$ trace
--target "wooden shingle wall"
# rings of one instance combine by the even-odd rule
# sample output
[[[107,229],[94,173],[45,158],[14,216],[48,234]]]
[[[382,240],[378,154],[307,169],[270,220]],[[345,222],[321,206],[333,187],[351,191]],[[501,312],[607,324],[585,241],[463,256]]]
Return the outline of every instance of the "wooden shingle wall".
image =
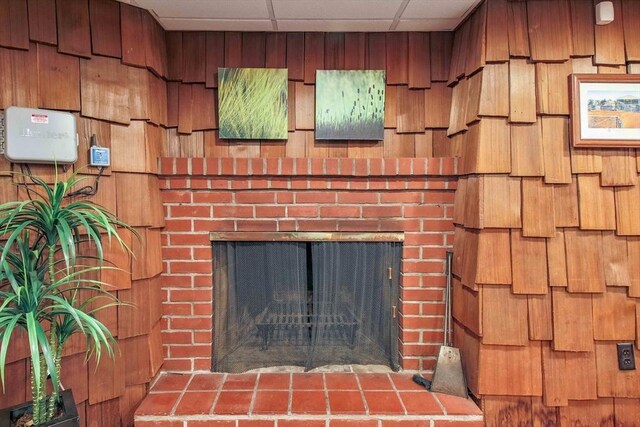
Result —
[[[229,32],[167,32],[168,66],[168,127],[163,157],[285,157],[344,158],[447,157],[460,155],[460,139],[447,139],[452,90],[447,84],[453,37],[452,32],[378,33],[251,33]],[[217,67],[275,67],[288,69],[289,89],[289,132],[287,141],[245,141],[223,140],[218,139],[217,98]],[[324,69],[347,70],[380,69],[386,71],[386,104],[384,141],[318,141],[314,139],[315,71]]]
[[[471,391],[482,399],[487,425],[635,425],[640,419],[640,370],[618,371],[616,342],[632,342],[639,362],[640,267],[640,166],[636,149],[572,148],[569,130],[569,74],[574,73],[638,73],[638,31],[640,27],[640,2],[633,0],[613,0],[616,20],[607,26],[594,25],[594,2],[583,0],[487,0],[456,30],[449,79],[454,91],[448,136],[462,142],[462,172],[455,200],[454,288],[455,344],[461,348]]]
[[[15,106],[71,111],[76,116],[80,141],[79,160],[72,168],[87,176],[86,184],[92,184],[96,169],[87,167],[89,140],[94,133],[100,145],[111,148],[113,167],[106,169],[99,182],[99,192],[92,199],[114,212],[139,232],[140,240],[130,235],[124,237],[134,251],[133,258],[115,246],[106,248],[105,258],[121,269],[102,272],[101,280],[114,285],[114,291],[120,299],[135,305],[104,310],[97,315],[109,328],[118,341],[115,362],[105,357],[97,367],[94,360],[84,363],[85,346],[83,339],[73,339],[67,348],[62,364],[64,386],[72,388],[82,417],[81,426],[112,426],[132,424],[132,411],[144,397],[148,384],[158,371],[163,357],[160,335],[161,296],[160,275],[162,268],[160,232],[164,219],[157,177],[157,158],[162,148],[166,122],[166,87],[167,67],[164,31],[146,11],[111,0],[9,0],[0,2],[0,110]],[[8,354],[6,393],[0,393],[0,408],[18,404],[30,398],[28,351],[23,341],[17,341]],[[0,199],[4,202],[27,196],[12,185],[8,170],[21,171],[19,166],[10,164],[0,156]],[[53,181],[54,167],[31,165],[33,173]]]

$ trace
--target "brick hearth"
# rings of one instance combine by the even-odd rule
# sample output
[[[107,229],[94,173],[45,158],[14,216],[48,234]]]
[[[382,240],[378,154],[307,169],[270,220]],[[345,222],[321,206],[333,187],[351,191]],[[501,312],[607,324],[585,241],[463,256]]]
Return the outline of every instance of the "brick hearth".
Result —
[[[337,427],[341,426],[360,427],[423,427],[448,426],[477,427],[482,425],[482,414],[476,405],[470,400],[437,393],[431,393],[411,381],[410,374],[305,373],[219,374],[215,373],[165,374],[160,376],[136,413],[135,427],[250,427]]]
[[[160,163],[160,175],[166,225],[162,235],[164,268],[163,339],[165,354],[164,371],[190,372],[211,369],[212,323],[212,254],[209,232],[403,232],[402,273],[400,281],[399,320],[399,356],[402,369],[429,371],[433,369],[443,334],[443,294],[446,250],[452,247],[454,231],[452,215],[457,163],[451,158],[355,159],[317,159],[163,158]]]

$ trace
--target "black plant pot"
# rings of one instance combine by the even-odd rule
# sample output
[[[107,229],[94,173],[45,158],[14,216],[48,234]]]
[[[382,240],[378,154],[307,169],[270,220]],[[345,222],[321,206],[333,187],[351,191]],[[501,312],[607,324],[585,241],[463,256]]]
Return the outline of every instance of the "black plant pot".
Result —
[[[73,396],[71,390],[64,390],[61,394],[61,416],[47,423],[38,425],[37,427],[79,427],[79,418]],[[30,411],[32,407],[32,402],[28,402],[8,408],[0,410],[0,427],[9,427],[25,413]]]

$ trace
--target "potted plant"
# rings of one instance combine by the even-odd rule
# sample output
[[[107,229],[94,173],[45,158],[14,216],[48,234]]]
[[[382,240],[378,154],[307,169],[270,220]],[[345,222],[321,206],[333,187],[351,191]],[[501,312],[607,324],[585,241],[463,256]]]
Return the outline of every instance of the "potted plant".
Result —
[[[114,339],[107,327],[94,316],[98,310],[121,303],[108,290],[108,286],[95,278],[101,268],[113,268],[103,265],[103,239],[114,240],[125,250],[129,251],[119,234],[119,230],[124,229],[135,232],[106,209],[87,200],[74,200],[72,190],[83,180],[73,173],[67,180],[48,184],[38,177],[29,177],[33,182],[21,184],[29,195],[28,200],[10,202],[0,205],[0,320],[0,378],[5,391],[5,366],[7,351],[16,331],[25,330],[30,354],[32,402],[0,412],[0,426],[11,425],[19,418],[32,418],[33,425],[52,426],[78,426],[78,416],[69,390],[61,394],[60,363],[65,343],[73,334],[84,334],[87,341],[87,358],[94,355],[98,360],[106,353],[113,357]],[[92,246],[94,255],[87,256],[79,249],[81,244]],[[48,394],[49,379],[52,392]]]

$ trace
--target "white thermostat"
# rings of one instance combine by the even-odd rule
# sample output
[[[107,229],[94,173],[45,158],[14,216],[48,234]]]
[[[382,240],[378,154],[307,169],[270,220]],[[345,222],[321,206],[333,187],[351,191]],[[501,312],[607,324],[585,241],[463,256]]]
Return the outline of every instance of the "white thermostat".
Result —
[[[78,156],[77,149],[78,143],[75,117],[69,113],[47,110],[16,107],[8,107],[5,113],[5,123],[6,133],[4,154],[9,161],[19,163],[32,163],[65,164],[76,163]]]

